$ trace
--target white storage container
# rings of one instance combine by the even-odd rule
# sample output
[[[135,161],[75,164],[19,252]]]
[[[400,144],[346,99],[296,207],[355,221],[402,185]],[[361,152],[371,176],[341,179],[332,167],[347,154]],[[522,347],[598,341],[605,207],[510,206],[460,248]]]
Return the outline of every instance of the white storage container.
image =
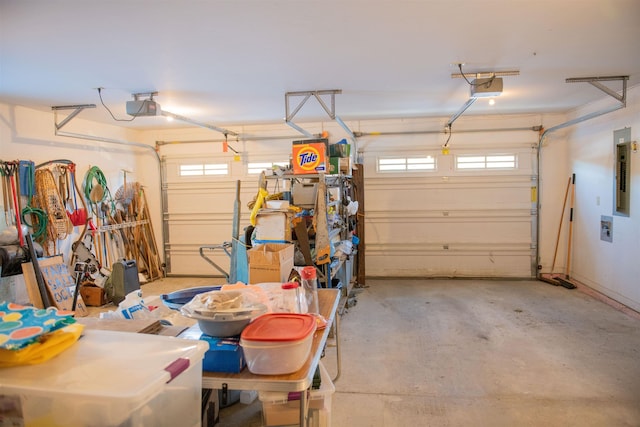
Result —
[[[302,368],[309,356],[317,323],[314,316],[307,314],[285,313],[268,313],[257,318],[244,329],[241,335],[240,344],[243,348],[248,369],[254,374],[275,375],[289,374],[297,371]]]
[[[56,357],[43,364],[0,369],[0,407],[14,409],[3,414],[5,425],[61,427],[112,426],[200,426],[201,401],[202,361],[208,346],[204,342],[164,336],[111,331],[87,330],[77,343]]]
[[[293,393],[281,392],[259,392],[259,398],[262,404],[263,426],[269,426],[298,424],[300,417],[300,405],[299,396],[292,397]],[[335,387],[331,380],[328,372],[320,361],[319,365],[321,384],[319,389],[312,389],[309,394],[309,402],[308,402],[310,425],[312,427],[331,427],[331,409],[332,397],[335,391]]]

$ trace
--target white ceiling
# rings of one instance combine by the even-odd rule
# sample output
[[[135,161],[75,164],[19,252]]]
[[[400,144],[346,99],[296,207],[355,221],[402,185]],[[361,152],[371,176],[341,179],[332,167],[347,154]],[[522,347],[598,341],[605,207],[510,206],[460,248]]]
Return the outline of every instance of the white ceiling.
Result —
[[[228,1],[152,0],[0,0],[0,101],[50,111],[52,106],[95,103],[99,107],[81,112],[82,118],[138,128],[169,127],[163,118],[137,118],[132,122],[116,122],[101,105],[96,88],[103,87],[102,97],[118,119],[129,119],[124,108],[133,93],[157,91],[162,109],[213,125],[231,127],[242,124],[284,122],[286,92],[338,89],[343,92],[335,96],[335,112],[344,120],[410,117],[449,116],[457,112],[469,97],[469,87],[463,79],[450,77],[461,61],[465,72],[519,70],[520,76],[504,77],[504,92],[493,107],[479,99],[464,115],[562,112],[607,96],[589,83],[566,83],[565,78],[629,75],[629,87],[640,83],[640,0],[423,0],[419,1],[325,0],[232,0]],[[298,113],[296,121],[329,120],[313,97]],[[622,88],[620,81],[606,84],[616,91]]]

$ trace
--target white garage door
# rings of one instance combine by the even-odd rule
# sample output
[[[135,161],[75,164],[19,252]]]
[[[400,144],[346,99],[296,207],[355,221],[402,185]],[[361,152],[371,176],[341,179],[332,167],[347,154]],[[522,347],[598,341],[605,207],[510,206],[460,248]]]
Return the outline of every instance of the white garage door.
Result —
[[[366,249],[366,275],[370,277],[528,277],[534,276],[535,254],[532,243],[535,232],[535,200],[536,192],[533,174],[536,156],[535,140],[530,143],[501,146],[493,149],[486,148],[458,147],[446,156],[439,151],[426,152],[414,150],[399,155],[397,151],[368,149],[365,153]]]
[[[412,139],[401,146],[381,137],[372,141],[360,140],[360,156],[364,162],[366,265],[366,277],[531,277],[535,275],[535,238],[536,224],[535,205],[536,133],[529,132],[514,137],[513,142],[477,143],[478,137],[464,147],[459,141],[446,156],[438,150],[425,151]],[[258,175],[249,171],[251,164],[288,161],[291,141],[270,142],[262,144],[251,144],[251,157],[236,161],[228,154],[193,153],[186,155],[189,145],[163,155],[164,229],[167,270],[169,275],[221,275],[199,255],[199,247],[231,241],[236,182],[241,179],[241,232],[250,223],[247,203],[256,195]],[[230,258],[221,251],[207,252],[211,259],[228,271]]]
[[[240,180],[240,236],[249,224],[250,211],[246,204],[257,194],[258,178],[260,171],[274,163],[287,163],[290,143],[281,150],[268,150],[260,155],[260,147],[256,147],[256,153],[250,160],[247,155],[237,156],[227,153],[211,154],[212,150],[208,152],[194,152],[190,154],[166,154],[161,156],[163,173],[163,226],[165,253],[168,275],[187,275],[222,276],[222,273],[201,256],[199,248],[204,247],[202,254],[229,273],[230,257],[221,249],[207,249],[232,240],[236,186]],[[202,144],[184,144],[179,147],[182,153],[188,152],[200,148]]]

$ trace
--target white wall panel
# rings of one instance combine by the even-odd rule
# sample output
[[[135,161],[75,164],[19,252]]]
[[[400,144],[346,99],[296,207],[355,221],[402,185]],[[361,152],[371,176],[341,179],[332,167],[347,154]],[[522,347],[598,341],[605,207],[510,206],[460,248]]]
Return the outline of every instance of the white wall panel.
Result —
[[[640,275],[640,264],[638,260],[638,243],[640,239],[640,151],[630,153],[631,195],[630,213],[628,217],[613,215],[613,196],[615,163],[613,134],[616,129],[631,128],[631,141],[640,141],[640,86],[629,90],[627,97],[627,107],[617,111],[582,123],[570,129],[569,137],[570,170],[576,174],[576,186],[575,209],[570,273],[571,277],[640,312],[640,287],[637,282]],[[600,239],[600,220],[603,215],[613,217],[613,240],[609,242]],[[576,118],[610,106],[612,101],[607,100],[586,107],[575,112]]]

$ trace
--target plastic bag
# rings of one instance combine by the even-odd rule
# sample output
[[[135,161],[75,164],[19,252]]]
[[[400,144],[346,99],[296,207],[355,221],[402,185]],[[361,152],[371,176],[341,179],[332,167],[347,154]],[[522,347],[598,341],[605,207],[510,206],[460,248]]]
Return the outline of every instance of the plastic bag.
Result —
[[[259,293],[252,289],[252,286],[242,285],[242,287],[235,287],[229,291],[224,289],[217,291],[212,291],[198,294],[194,296],[192,300],[183,306],[180,311],[184,315],[188,317],[199,316],[212,316],[217,313],[228,312],[257,311],[264,311],[268,308],[262,302],[263,299]]]
[[[137,290],[129,293],[122,302],[121,301],[116,310],[107,312],[100,313],[100,318],[107,319],[150,319],[158,317],[157,315],[153,313],[145,304],[143,299],[141,290]]]

